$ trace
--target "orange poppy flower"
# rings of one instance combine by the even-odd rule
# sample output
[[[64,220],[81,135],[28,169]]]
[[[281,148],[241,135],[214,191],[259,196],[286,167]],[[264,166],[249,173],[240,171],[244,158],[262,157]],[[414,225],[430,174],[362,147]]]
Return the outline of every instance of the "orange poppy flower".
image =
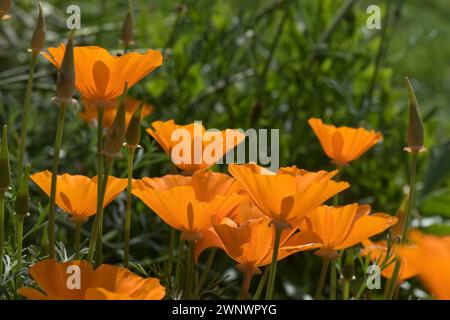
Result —
[[[165,122],[161,121],[156,121],[152,123],[153,129],[149,128],[147,131],[158,143],[171,158],[173,163],[180,169],[188,173],[194,172],[198,170],[209,168],[217,162],[229,151],[239,144],[245,139],[245,135],[237,130],[227,129],[216,134],[221,138],[213,136],[207,137],[209,134],[201,123],[196,122],[186,125],[177,125],[172,119]],[[211,135],[215,133],[211,132]]]
[[[83,110],[80,114],[80,116],[84,121],[89,123],[93,122],[97,123],[98,117],[97,109],[94,103],[90,102],[86,97],[82,97]],[[126,128],[127,128],[129,124],[134,113],[140,104],[142,102],[127,95],[126,100],[126,120],[125,118]],[[117,99],[115,102],[109,106],[104,109],[103,122],[103,127],[107,128],[111,127],[117,111]],[[145,118],[153,112],[155,106],[148,104],[144,104],[142,110],[141,115],[141,119]]]
[[[160,285],[159,279],[153,278],[142,278],[134,274],[127,269],[115,266],[103,264],[94,271],[91,265],[86,261],[79,260],[67,262],[58,262],[53,259],[46,259],[35,264],[28,269],[32,277],[39,285],[43,292],[33,288],[20,288],[19,293],[29,299],[36,300],[161,300],[165,295],[165,288]]]
[[[387,254],[388,250],[387,245],[387,241],[383,240],[375,242],[373,242],[368,239],[362,241],[364,248],[359,254],[364,257],[369,256],[371,260],[375,263],[381,268],[381,272],[384,277],[388,279],[392,277],[394,271],[395,265],[395,260],[397,256],[395,248],[391,248],[391,252],[387,258]],[[401,263],[399,272],[398,277],[398,282],[401,283],[406,280],[418,274],[418,270],[412,266],[410,262],[406,259],[401,259]]]
[[[418,270],[418,276],[431,293],[435,295],[437,299],[444,300],[450,300],[450,236],[440,237],[429,235],[425,235],[413,230],[410,234],[410,238],[417,247],[407,246],[400,246],[398,249],[398,255],[409,262],[412,266]]]
[[[90,178],[80,175],[74,175],[64,174],[57,177],[56,203],[59,208],[70,215],[72,219],[81,223],[96,213],[97,195],[97,177]],[[121,179],[109,176],[105,192],[104,203],[104,208],[115,199],[127,186],[127,179]],[[32,175],[31,178],[49,197],[51,190],[51,172],[47,171],[42,171]]]
[[[76,82],[75,84],[81,95],[95,103],[97,107],[112,104],[114,100],[122,94],[124,89],[125,83],[128,82],[128,88],[130,88],[142,79],[156,68],[162,64],[163,58],[159,51],[149,50],[143,54],[131,52],[121,56],[117,56],[111,55],[108,51],[103,48],[95,46],[74,47],[74,55]],[[58,68],[60,68],[64,54],[65,48],[64,44],[60,44],[60,46],[55,48],[48,48],[48,52],[43,56]]]
[[[233,212],[247,196],[238,193],[240,186],[230,177],[224,174],[207,171],[197,171],[190,177],[171,175],[154,179],[146,178],[136,181],[133,185],[133,194],[139,198],[157,214],[165,223],[178,230],[182,231],[182,238],[190,241],[199,240],[202,236],[202,232],[212,226],[211,219],[213,215],[217,215],[223,218]]]
[[[248,291],[253,275],[262,273],[259,268],[270,264],[272,259],[274,240],[275,242],[275,233],[274,229],[266,218],[252,219],[238,225],[229,218],[224,218],[220,224],[216,224],[204,233],[204,237],[196,243],[195,254],[196,261],[200,255],[206,248],[216,247],[225,251],[229,257],[237,262],[236,268],[240,271],[244,273],[244,295]],[[306,231],[298,232],[294,234],[295,230],[286,230],[282,232],[278,257],[278,261],[283,259],[292,254],[301,251],[313,249],[321,246],[320,240],[314,233]],[[217,216],[215,220],[219,221]]]
[[[258,207],[274,222],[282,228],[287,228],[296,224],[298,220],[302,218],[315,209],[324,202],[349,186],[348,182],[337,182],[330,180],[338,171],[328,172],[324,171],[314,172],[309,172],[297,169],[295,167],[287,168],[282,168],[276,173],[269,174],[267,171],[255,164],[237,165],[231,163],[228,167],[229,172],[240,182],[242,186],[248,193]]]
[[[382,134],[373,130],[368,131],[363,128],[338,127],[338,128],[333,125],[327,125],[323,123],[321,119],[312,118],[307,121],[314,131],[323,149],[328,157],[332,159],[335,164],[339,167],[345,165],[358,158],[369,149],[382,140]]]
[[[337,255],[336,251],[345,249],[351,247],[372,236],[382,232],[397,222],[398,218],[381,213],[377,213],[369,215],[371,209],[369,205],[359,205],[355,203],[341,207],[321,206],[306,216],[299,225],[300,229],[315,232],[320,238],[323,246],[316,254],[334,259]]]

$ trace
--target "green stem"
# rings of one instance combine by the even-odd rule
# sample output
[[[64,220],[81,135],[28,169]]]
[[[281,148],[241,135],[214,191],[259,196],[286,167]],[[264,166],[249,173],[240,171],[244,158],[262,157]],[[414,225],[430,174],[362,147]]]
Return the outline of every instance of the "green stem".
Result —
[[[184,282],[186,278],[185,276],[182,277],[181,271],[183,267],[182,264],[183,264],[184,254],[184,240],[181,240],[180,238],[178,249],[178,256],[177,261],[176,274],[175,278],[178,282],[178,288],[182,288],[185,282]]]
[[[173,262],[175,246],[176,236],[176,231],[174,228],[170,227],[169,244],[168,264],[167,275],[170,280],[172,273]]]
[[[57,182],[57,178],[59,169],[60,155],[64,125],[65,112],[66,108],[66,103],[61,102],[59,113],[56,136],[55,140],[54,149],[53,161],[51,183],[50,202],[49,213],[49,225],[48,229],[49,247],[49,254],[50,258],[55,258],[55,216],[56,208],[55,204],[56,200]]]
[[[252,277],[253,279],[253,273],[249,272],[244,272],[243,277],[241,289],[239,299],[242,300],[247,300],[248,298],[248,292],[250,288]]]
[[[16,256],[17,266],[17,270],[20,271],[22,263],[22,252],[23,232],[23,227],[24,217],[21,217],[17,216],[16,219],[17,226],[16,243],[16,251],[17,249]]]
[[[322,264],[321,271],[318,283],[316,288],[315,297],[316,300],[320,299],[323,289],[327,273],[330,260],[328,257],[323,257],[322,260]]]
[[[348,300],[350,295],[350,281],[346,280],[344,280],[344,289],[343,298],[344,300]]]
[[[358,291],[356,297],[355,295],[355,300],[359,300],[361,298],[367,287],[367,283],[366,285],[367,279],[364,279]]]
[[[4,249],[3,245],[4,237],[4,204],[5,200],[4,197],[5,191],[1,189],[0,194],[0,277],[2,276],[3,272],[3,255]]]
[[[418,152],[413,150],[412,154],[411,165],[411,170],[409,186],[409,193],[408,200],[405,211],[405,217],[402,228],[401,245],[406,244],[408,232],[411,220],[414,203],[414,198],[416,186],[417,160]],[[393,274],[389,282],[387,290],[386,289],[385,299],[392,300],[397,282],[400,269],[401,265],[401,260],[397,258],[395,264]]]
[[[336,259],[334,258],[330,260],[331,264],[331,268],[330,287],[330,300],[336,300],[336,290],[337,276],[336,263]]]
[[[104,176],[104,159],[103,152],[104,148],[103,135],[103,123],[104,111],[103,107],[97,107],[98,119],[97,137],[98,143],[98,157],[97,161],[98,171],[98,195],[102,195],[102,188]],[[101,265],[102,257],[102,244],[103,222],[103,195],[97,198],[97,211],[96,218],[98,219],[97,226],[98,229],[97,234],[97,241],[95,245],[97,246],[97,255],[96,264],[97,266]]]
[[[127,201],[126,214],[125,223],[124,258],[124,267],[128,269],[129,261],[130,240],[131,228],[131,220],[132,198],[132,190],[133,168],[133,159],[135,148],[130,146],[128,149],[128,163],[127,167],[128,171],[128,178],[127,197]]]
[[[34,74],[37,59],[37,55],[33,55],[30,65],[30,69],[26,88],[24,104],[23,115],[21,129],[21,134],[19,151],[17,163],[18,163],[17,172],[17,177],[22,177],[23,169],[24,156],[26,143],[28,122],[28,118],[31,98]]]
[[[278,256],[279,247],[282,229],[275,225],[275,238],[271,264],[268,285],[266,293],[266,300],[271,300],[273,296],[277,266]]]
[[[258,300],[263,290],[267,280],[269,274],[270,268],[271,267],[266,267],[258,285],[257,289],[253,297],[253,300]]]
[[[74,245],[75,259],[78,259],[79,257],[80,252],[81,234],[82,222],[76,221],[78,222],[74,222],[75,226],[75,234]]]
[[[195,296],[198,296],[204,283],[205,282],[212,264],[214,260],[217,250],[216,248],[212,248],[209,253],[202,273],[196,287],[195,292]]]
[[[187,263],[187,277],[186,281],[184,297],[188,299],[192,298],[191,297],[192,286],[193,282],[194,272],[194,263],[195,245],[194,241],[189,241],[189,255]]]

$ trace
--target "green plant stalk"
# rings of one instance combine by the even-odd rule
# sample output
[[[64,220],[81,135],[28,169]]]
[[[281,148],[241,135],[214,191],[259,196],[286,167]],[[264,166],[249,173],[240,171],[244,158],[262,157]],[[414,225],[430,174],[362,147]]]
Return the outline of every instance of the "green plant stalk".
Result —
[[[184,281],[186,277],[182,277],[181,275],[182,267],[184,256],[184,240],[181,240],[180,238],[178,249],[178,255],[177,262],[176,273],[175,278],[177,282],[178,288],[182,288],[184,284]]]
[[[3,255],[4,249],[3,245],[4,239],[4,211],[5,197],[4,199],[5,191],[1,189],[0,194],[0,277],[3,273]]]
[[[194,241],[189,241],[189,254],[187,264],[187,276],[186,280],[184,297],[188,299],[192,298],[191,297],[192,287],[194,279],[194,263],[195,245]]]
[[[331,264],[331,268],[330,287],[330,300],[336,300],[336,290],[337,276],[336,263],[336,259],[334,258],[330,260]]]
[[[273,296],[277,266],[279,248],[282,229],[278,227],[275,224],[275,238],[271,264],[269,278],[268,285],[266,293],[266,300],[271,300]]]
[[[416,186],[417,164],[417,158],[418,154],[417,150],[412,152],[411,166],[411,170],[409,186],[409,193],[407,205],[405,211],[405,217],[404,222],[402,228],[402,232],[401,243],[402,245],[406,243],[409,228],[411,220],[413,207],[414,203],[414,198]],[[395,264],[392,278],[390,280],[386,292],[385,299],[392,300],[397,282],[400,269],[401,265],[401,261],[397,257]]]
[[[350,296],[350,281],[346,280],[344,280],[344,287],[343,298],[344,300],[348,300]]]
[[[131,229],[131,220],[132,198],[132,190],[133,168],[133,160],[135,149],[134,147],[128,147],[128,163],[127,167],[128,175],[127,200],[126,214],[125,223],[125,229],[124,252],[124,267],[127,268],[129,264],[130,239]]]
[[[97,107],[98,119],[97,137],[98,141],[98,165],[98,195],[102,195],[102,187],[104,175],[104,158],[103,153],[104,149],[103,132],[103,123],[104,111],[103,107]],[[102,197],[98,196],[97,199],[97,212],[96,217],[98,222],[97,227],[98,228],[97,235],[97,244],[96,242],[97,250],[97,255],[96,264],[100,265],[99,261],[103,260],[102,259],[102,244],[103,222],[103,194]]]
[[[321,298],[321,296],[323,289],[327,273],[330,260],[328,257],[323,257],[322,260],[321,272],[320,275],[316,289],[315,295],[315,299],[317,300]]]
[[[170,278],[172,274],[173,262],[175,246],[176,236],[176,231],[174,228],[170,227],[169,244],[168,263],[167,276]]]
[[[204,283],[205,282],[212,264],[214,260],[217,250],[216,248],[212,248],[209,253],[202,273],[196,286],[195,293],[194,293],[196,298],[199,294]]]
[[[74,221],[75,227],[75,234],[74,245],[75,259],[77,259],[79,258],[80,250],[81,236],[81,232],[82,222],[77,222],[79,221],[75,222]]]
[[[22,177],[23,169],[24,156],[27,136],[28,118],[31,99],[31,96],[36,63],[38,55],[32,55],[32,59],[30,64],[30,68],[25,94],[23,114],[22,122],[21,127],[21,134],[20,139],[19,152],[17,161],[18,165],[17,170],[17,177]]]
[[[17,226],[16,243],[16,248],[17,252],[16,253],[17,269],[19,272],[22,266],[22,251],[23,235],[23,231],[24,217],[21,217],[17,216],[16,219]]]
[[[243,277],[241,289],[239,299],[242,300],[247,300],[248,298],[248,292],[250,288],[251,282],[252,279],[254,274],[253,273],[245,272],[243,273]]]
[[[57,180],[58,173],[59,169],[60,155],[64,125],[65,112],[67,104],[61,101],[60,107],[56,135],[54,147],[54,153],[52,170],[51,185],[50,199],[49,216],[49,226],[48,230],[49,246],[49,254],[50,258],[55,258],[56,253],[55,252],[55,216],[56,208],[55,204],[56,200]]]
[[[258,285],[257,289],[253,297],[253,300],[258,300],[263,290],[267,280],[269,274],[270,268],[271,267],[266,267]]]

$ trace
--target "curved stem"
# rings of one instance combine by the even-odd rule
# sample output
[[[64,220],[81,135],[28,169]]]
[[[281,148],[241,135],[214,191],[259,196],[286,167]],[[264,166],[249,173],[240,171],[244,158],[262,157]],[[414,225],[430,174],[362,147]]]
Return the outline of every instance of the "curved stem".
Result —
[[[205,266],[198,282],[196,286],[195,292],[195,296],[198,296],[204,283],[205,282],[212,264],[214,260],[217,250],[217,248],[212,248],[209,253],[207,259]]]
[[[4,204],[5,200],[4,197],[5,191],[1,190],[0,193],[0,277],[2,276],[3,272],[3,253],[4,229]]]
[[[193,282],[194,272],[194,263],[195,245],[194,241],[189,241],[189,254],[187,264],[187,270],[185,290],[184,297],[188,299],[192,298],[191,297],[192,286]]]
[[[322,264],[321,271],[318,283],[316,288],[315,297],[316,300],[320,299],[323,289],[327,273],[330,260],[328,257],[323,257],[322,260]]]
[[[128,149],[128,163],[127,167],[128,175],[127,200],[126,214],[125,223],[125,228],[124,251],[124,267],[127,268],[129,264],[130,237],[131,231],[131,220],[132,198],[132,189],[133,167],[133,159],[135,148],[130,146]]]
[[[243,279],[240,294],[240,300],[247,300],[248,296],[248,292],[250,288],[252,277],[253,279],[253,273],[251,272],[244,272],[243,277]]]
[[[330,287],[330,300],[336,300],[336,284],[337,280],[336,259],[332,258],[330,262],[331,262],[331,268]]]
[[[53,164],[52,169],[50,198],[49,217],[48,235],[49,241],[49,254],[50,258],[55,258],[55,214],[56,208],[55,204],[56,200],[57,182],[57,178],[59,169],[60,155],[64,125],[65,112],[66,108],[66,103],[62,102],[60,106],[56,135],[54,147]]]
[[[278,256],[279,247],[282,229],[274,225],[275,227],[275,238],[271,264],[268,285],[266,293],[266,300],[271,300],[273,296],[277,266]]]
[[[23,171],[24,154],[25,152],[27,133],[28,119],[31,97],[35,68],[37,59],[37,55],[33,55],[31,60],[30,67],[26,89],[24,103],[23,115],[21,129],[20,144],[18,157],[17,161],[18,165],[17,170],[17,177],[21,178]]]
[[[263,290],[267,280],[269,274],[270,268],[271,267],[266,267],[258,285],[257,289],[253,297],[253,300],[258,300]]]

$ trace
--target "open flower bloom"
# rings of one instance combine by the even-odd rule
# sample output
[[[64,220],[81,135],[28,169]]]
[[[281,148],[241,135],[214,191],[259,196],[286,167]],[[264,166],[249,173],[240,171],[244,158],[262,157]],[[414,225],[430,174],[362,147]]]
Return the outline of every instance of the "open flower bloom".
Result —
[[[387,241],[383,240],[375,242],[373,242],[368,239],[362,241],[364,248],[360,253],[361,256],[368,256],[375,263],[380,267],[383,276],[388,279],[392,278],[394,271],[396,258],[401,259],[401,263],[397,282],[401,283],[406,280],[417,275],[418,271],[417,269],[413,267],[407,259],[403,259],[397,256],[396,252],[396,248],[390,248],[389,258],[387,255],[388,254]]]
[[[418,270],[418,276],[431,293],[441,300],[450,300],[450,236],[440,237],[429,235],[425,235],[413,230],[410,234],[410,238],[416,247],[408,246],[400,246],[398,249],[398,255],[409,262],[412,266]]]
[[[328,157],[332,159],[335,164],[339,167],[345,165],[358,158],[369,149],[382,140],[382,134],[373,130],[368,131],[363,128],[338,127],[338,128],[333,125],[327,125],[323,123],[321,119],[311,118],[308,122],[319,140],[322,147]]]
[[[152,127],[146,130],[158,143],[171,158],[172,162],[180,169],[186,172],[191,173],[198,170],[209,168],[221,159],[225,154],[231,150],[245,139],[245,134],[237,130],[229,129],[222,131],[207,131],[201,123],[196,122],[186,125],[178,125],[172,120],[166,121],[156,121],[152,123]]]
[[[159,51],[149,50],[143,54],[131,52],[121,56],[117,56],[111,55],[108,51],[103,48],[95,46],[74,47],[74,57],[76,82],[75,84],[81,95],[95,103],[97,107],[103,107],[112,104],[114,99],[122,95],[126,81],[129,89],[156,68],[162,64],[163,58]],[[65,47],[64,43],[59,45],[61,46],[48,48],[48,52],[44,53],[44,57],[52,63],[59,69],[64,55]]]
[[[37,283],[43,292],[33,288],[20,288],[19,293],[29,299],[36,300],[161,300],[165,295],[165,288],[160,285],[159,279],[155,278],[142,278],[134,274],[127,269],[115,266],[103,264],[95,270],[92,267],[87,261],[78,260],[67,262],[58,262],[53,259],[46,259],[35,264],[28,269],[32,277]]]
[[[336,250],[342,250],[351,247],[372,236],[381,233],[397,222],[397,218],[383,213],[377,213],[369,215],[371,208],[367,205],[359,205],[355,203],[341,207],[321,206],[311,213],[301,222],[299,226],[301,230],[315,232],[320,238],[323,246],[316,254],[334,259],[337,255]]]
[[[247,196],[240,194],[240,187],[233,178],[221,173],[215,173],[208,171],[199,171],[194,173],[192,177],[176,175],[170,175],[155,179],[146,178],[136,181],[133,185],[133,194],[139,198],[157,214],[165,223],[178,230],[182,231],[182,238],[190,241],[199,240],[202,236],[202,232],[212,226],[211,219],[213,215],[217,215],[223,218],[227,216],[235,210]]]
[[[97,177],[89,178],[85,176],[79,175],[62,174],[57,176],[56,203],[58,207],[70,215],[73,220],[81,223],[96,213],[97,195]],[[120,179],[109,175],[104,198],[104,208],[113,201],[127,186],[127,179]],[[31,178],[49,197],[51,192],[51,172],[47,171],[42,171],[32,175]]]
[[[308,214],[334,195],[349,187],[348,182],[337,182],[330,180],[338,171],[328,172],[324,171],[314,172],[310,172],[298,169],[294,167],[288,168],[282,168],[276,173],[271,173],[255,164],[237,165],[231,163],[228,167],[229,172],[238,180],[259,208],[275,223],[282,228],[287,228],[294,225],[302,218]]]
[[[82,96],[83,112],[80,113],[80,117],[85,121],[89,123],[93,122],[98,123],[98,116],[96,104],[83,97]],[[128,126],[134,113],[140,104],[142,102],[129,96],[126,96],[126,113],[125,117],[126,129]],[[117,99],[111,105],[104,108],[103,123],[103,127],[107,128],[111,127],[117,111]],[[142,119],[151,114],[154,108],[153,105],[147,104],[143,104],[141,115],[141,119]]]
[[[216,247],[225,251],[229,257],[236,261],[238,270],[244,273],[244,285],[249,287],[250,281],[254,274],[260,274],[261,272],[259,268],[270,264],[272,259],[273,249],[275,237],[275,231],[266,218],[252,219],[238,225],[229,218],[225,218],[218,224],[214,224],[213,227],[206,231],[203,238],[197,242],[195,250],[195,259],[197,260],[200,254],[207,248]],[[281,235],[278,261],[283,259],[292,254],[301,251],[313,249],[321,246],[319,238],[313,232],[303,231],[295,233],[296,229],[284,230]],[[216,223],[220,218],[214,216]]]

